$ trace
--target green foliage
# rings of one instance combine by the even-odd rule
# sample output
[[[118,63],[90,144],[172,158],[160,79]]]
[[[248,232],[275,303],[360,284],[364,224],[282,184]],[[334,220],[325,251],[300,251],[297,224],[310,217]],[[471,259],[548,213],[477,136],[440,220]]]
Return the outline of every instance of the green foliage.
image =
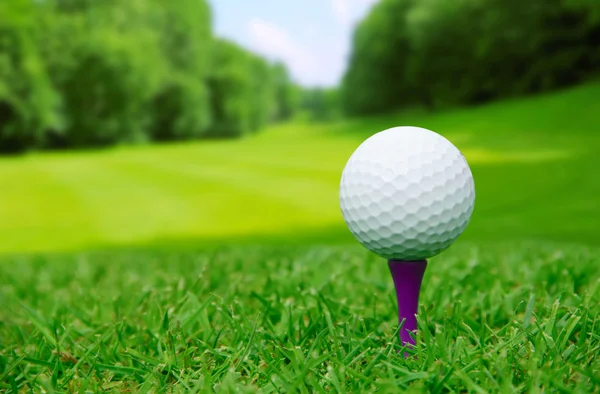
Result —
[[[302,89],[292,82],[287,70],[282,63],[276,63],[273,67],[272,71],[273,75],[273,80],[275,92],[275,103],[274,120],[279,121],[287,120],[291,119],[299,108],[302,94]]]
[[[249,103],[252,98],[252,87],[254,82],[248,68],[250,62],[249,55],[237,45],[225,40],[218,40],[214,49],[212,71],[208,81],[208,85],[211,93],[211,105],[213,117],[211,132],[213,136],[225,137],[240,136],[250,131],[252,127],[251,120],[252,105]]]
[[[153,39],[149,34],[146,38],[138,32],[130,35],[126,32],[116,32],[110,29],[97,28],[83,41],[76,42],[74,50],[77,54],[71,70],[57,70],[56,76],[61,71],[67,71],[56,84],[63,94],[63,103],[69,122],[63,135],[65,145],[70,146],[87,146],[110,145],[123,141],[143,140],[149,120],[147,106],[158,88],[161,75],[156,71],[161,69],[160,54],[152,47]]]
[[[588,0],[553,0],[542,3],[513,0],[460,0],[451,2],[442,0],[382,0],[355,31],[353,52],[349,68],[344,80],[344,109],[352,115],[394,111],[401,107],[418,103],[430,108],[460,104],[475,104],[494,99],[544,91],[577,83],[597,73],[600,68],[600,3]]]
[[[353,50],[347,72],[344,77],[342,90],[343,106],[346,112],[356,115],[362,115],[390,111],[413,101],[415,92],[412,85],[406,83],[406,64],[409,57],[410,43],[404,20],[415,0],[383,0],[374,6],[371,12],[359,25],[354,33],[353,42]]]
[[[247,101],[250,106],[250,130],[254,132],[259,130],[267,125],[270,120],[274,118],[277,109],[276,102],[276,90],[275,81],[273,77],[272,65],[256,55],[250,54],[247,69],[249,70],[251,83],[250,90],[250,96]]]
[[[237,45],[227,40],[219,39],[215,43],[213,58],[214,62],[211,68],[212,72],[208,80],[211,96],[213,122],[210,135],[218,137],[235,137],[259,130],[271,121],[278,118],[282,120],[291,116],[293,104],[287,95],[288,83],[286,75],[263,59],[242,49]]]
[[[77,0],[49,0],[41,2],[26,0],[8,0],[0,5],[0,151],[17,151],[29,148],[56,148],[112,145],[122,143],[236,136],[260,129],[270,121],[291,119],[297,104],[291,92],[292,85],[282,65],[275,66],[241,48],[226,44],[212,37],[210,10],[205,0],[188,0],[165,2],[161,0],[101,1]]]
[[[302,96],[300,105],[300,109],[304,111],[308,114],[310,120],[319,122],[337,120],[341,115],[341,104],[339,88],[310,88],[302,90]]]
[[[14,152],[40,146],[44,143],[47,130],[60,126],[60,117],[58,112],[59,96],[51,84],[47,68],[37,49],[36,38],[43,35],[44,31],[38,27],[33,14],[34,10],[29,0],[8,0],[0,4],[0,74],[0,152]]]
[[[212,43],[210,13],[207,3],[203,1],[189,0],[174,2],[168,2],[153,0],[154,10],[152,17],[153,31],[158,34],[161,57],[167,62],[168,72],[162,81],[160,91],[154,98],[152,108],[155,117],[150,134],[155,140],[180,140],[200,137],[206,134],[212,121],[208,88],[206,81],[210,71],[210,62]]]

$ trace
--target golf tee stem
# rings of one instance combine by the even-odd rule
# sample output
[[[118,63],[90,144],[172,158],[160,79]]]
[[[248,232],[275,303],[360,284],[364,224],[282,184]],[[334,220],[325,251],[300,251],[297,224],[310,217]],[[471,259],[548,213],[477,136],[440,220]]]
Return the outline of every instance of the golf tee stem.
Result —
[[[418,311],[418,303],[421,285],[424,273],[427,266],[426,260],[414,261],[389,260],[388,265],[394,282],[398,307],[398,312],[399,324],[402,325],[399,336],[403,345],[414,345],[415,341],[410,332],[415,332],[417,328],[417,324],[416,315]]]

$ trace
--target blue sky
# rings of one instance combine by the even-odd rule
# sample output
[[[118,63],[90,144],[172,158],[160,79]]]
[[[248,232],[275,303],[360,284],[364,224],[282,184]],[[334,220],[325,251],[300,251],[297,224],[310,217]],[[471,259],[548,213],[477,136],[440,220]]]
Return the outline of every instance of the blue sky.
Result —
[[[350,51],[351,37],[355,24],[362,19],[377,0],[209,0],[213,14],[213,23],[216,35],[228,38],[269,59],[283,61],[296,81],[306,86],[331,86],[338,83],[344,72]]]

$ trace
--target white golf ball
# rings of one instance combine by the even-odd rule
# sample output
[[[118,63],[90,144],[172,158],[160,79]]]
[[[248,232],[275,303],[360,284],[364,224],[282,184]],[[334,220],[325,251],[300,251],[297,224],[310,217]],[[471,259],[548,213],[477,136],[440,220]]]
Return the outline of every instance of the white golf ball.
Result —
[[[360,243],[373,252],[387,259],[410,261],[425,259],[436,255],[449,247],[468,226],[474,207],[475,193],[473,176],[464,156],[450,141],[435,132],[420,127],[395,127],[380,132],[365,140],[351,156],[343,171],[340,188],[340,203],[343,216],[351,232]]]

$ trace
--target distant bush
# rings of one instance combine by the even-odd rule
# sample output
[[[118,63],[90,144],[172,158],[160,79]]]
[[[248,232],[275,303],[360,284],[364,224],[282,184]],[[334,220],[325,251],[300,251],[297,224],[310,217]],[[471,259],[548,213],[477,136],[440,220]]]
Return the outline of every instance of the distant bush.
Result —
[[[339,89],[335,88],[311,88],[307,89],[304,89],[302,93],[299,108],[308,116],[309,120],[318,122],[335,120],[341,116],[341,102]]]
[[[600,3],[595,0],[550,0],[543,2],[523,2],[519,0],[382,0],[360,24],[354,34],[352,56],[343,84],[345,112],[352,114],[386,113],[408,105],[420,104],[432,108],[449,105],[480,103],[498,98],[544,91],[577,83],[597,73],[600,68]]]

